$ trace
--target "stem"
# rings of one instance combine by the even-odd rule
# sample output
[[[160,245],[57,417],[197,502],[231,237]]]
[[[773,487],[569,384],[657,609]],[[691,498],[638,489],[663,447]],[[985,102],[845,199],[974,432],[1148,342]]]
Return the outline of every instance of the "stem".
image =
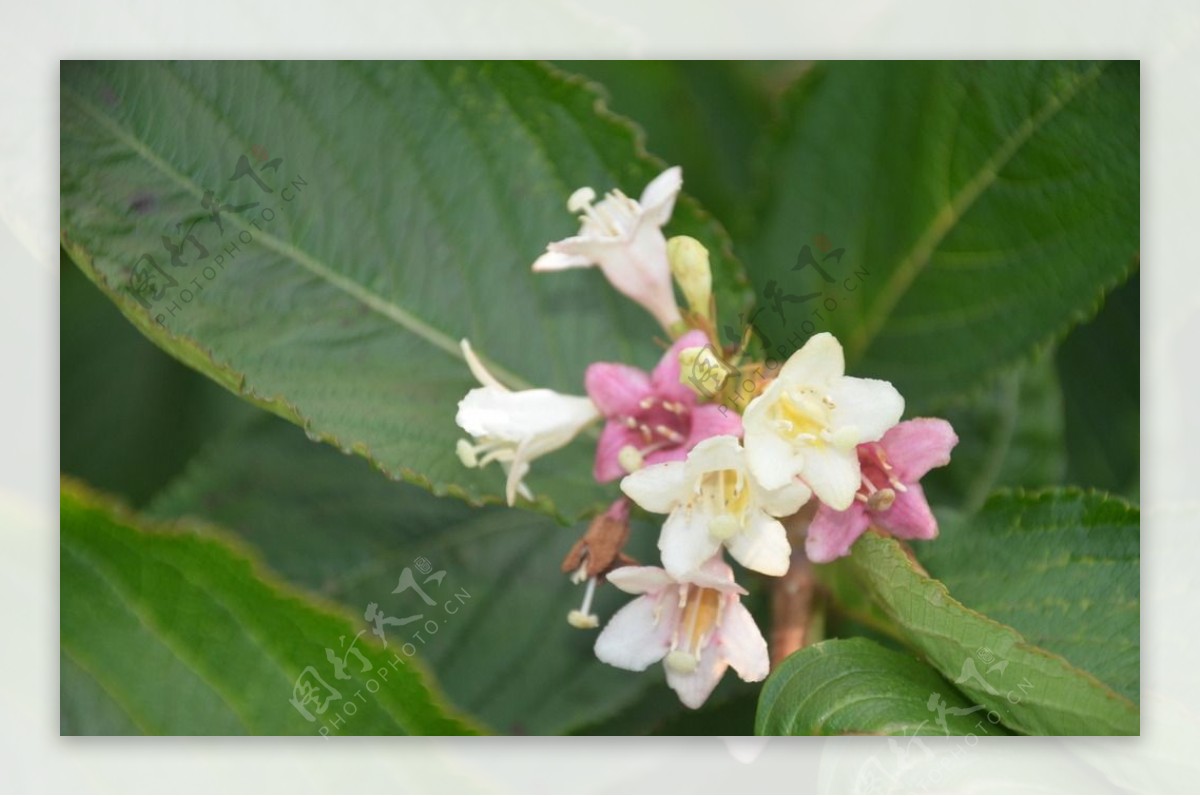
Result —
[[[784,521],[792,548],[791,564],[787,573],[773,583],[771,599],[770,663],[772,671],[791,654],[820,639],[823,629],[821,606],[817,594],[817,583],[811,562],[804,553],[804,533],[812,517],[803,512]]]

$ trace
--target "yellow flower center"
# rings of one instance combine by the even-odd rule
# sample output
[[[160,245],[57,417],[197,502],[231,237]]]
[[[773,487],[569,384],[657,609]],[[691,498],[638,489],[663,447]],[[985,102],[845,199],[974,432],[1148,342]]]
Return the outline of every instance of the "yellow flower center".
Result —
[[[703,650],[719,620],[722,594],[717,590],[690,584],[680,588],[682,613],[672,640],[672,647],[665,660],[666,665],[678,672],[685,674],[695,670]]]

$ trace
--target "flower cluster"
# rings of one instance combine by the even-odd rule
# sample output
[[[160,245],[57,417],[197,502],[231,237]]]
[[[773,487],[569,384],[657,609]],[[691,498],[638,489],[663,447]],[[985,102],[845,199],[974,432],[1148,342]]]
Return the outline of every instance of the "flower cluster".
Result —
[[[768,674],[768,647],[750,612],[739,601],[744,594],[724,553],[747,570],[774,577],[787,574],[794,556],[783,521],[815,502],[804,544],[806,557],[819,564],[846,555],[869,525],[904,539],[933,539],[938,527],[918,482],[930,469],[947,464],[957,438],[946,420],[926,418],[901,421],[905,401],[890,382],[846,375],[842,346],[830,333],[815,334],[760,385],[739,415],[686,380],[697,361],[719,350],[707,250],[692,238],[665,239],[663,232],[683,181],[677,166],[654,179],[636,201],[615,190],[597,203],[594,190],[583,187],[568,198],[568,209],[581,215],[578,235],[550,244],[532,268],[538,272],[597,265],[617,290],[646,308],[674,341],[650,374],[624,363],[593,363],[583,378],[587,396],[566,396],[544,389],[510,391],[485,368],[465,340],[462,345],[467,364],[481,384],[459,403],[458,423],[475,441],[459,440],[458,455],[469,468],[497,461],[507,470],[507,502],[532,497],[524,482],[534,458],[564,446],[593,421],[606,421],[596,449],[593,477],[602,484],[620,479],[622,494],[573,547],[562,567],[578,582],[588,582],[582,607],[567,616],[576,628],[600,626],[590,607],[598,583],[605,581],[637,597],[612,616],[594,644],[599,660],[638,672],[661,660],[670,685],[689,708],[702,705],[730,665],[744,681],[762,680]],[[649,513],[665,515],[658,541],[663,567],[638,566],[621,551],[629,535],[630,501]],[[684,310],[676,302],[673,279],[687,302]]]

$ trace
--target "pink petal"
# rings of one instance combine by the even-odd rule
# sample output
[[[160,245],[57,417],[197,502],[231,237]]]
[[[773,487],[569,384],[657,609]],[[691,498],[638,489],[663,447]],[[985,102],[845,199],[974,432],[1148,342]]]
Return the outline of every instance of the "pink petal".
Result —
[[[949,464],[951,451],[959,440],[948,421],[937,418],[917,418],[900,423],[889,430],[880,441],[893,468],[895,476],[905,484],[916,482],[931,469]]]
[[[817,563],[827,563],[848,554],[853,544],[866,529],[869,523],[868,517],[863,505],[860,501],[855,500],[847,510],[837,512],[825,505],[820,506],[808,530],[805,547],[809,559]]]
[[[708,336],[698,330],[692,330],[679,338],[664,355],[652,372],[651,379],[654,392],[659,398],[686,403],[689,407],[695,403],[695,395],[689,387],[680,383],[681,368],[679,362],[679,355],[684,349],[709,345]]]
[[[715,436],[726,435],[741,437],[743,433],[741,416],[726,406],[714,404],[704,404],[696,407],[691,413],[691,426],[687,440],[682,447],[690,450],[697,444],[704,440]]]
[[[634,671],[643,671],[666,655],[670,645],[670,637],[675,623],[662,621],[656,614],[659,600],[648,595],[637,598],[619,610],[596,639],[594,651],[598,659],[613,666]]]
[[[700,708],[715,688],[728,667],[728,663],[722,655],[716,644],[709,642],[701,652],[699,662],[695,670],[687,674],[682,674],[666,666],[666,677],[668,684],[677,694],[683,704],[692,709]]]
[[[689,449],[686,443],[683,443],[669,447],[659,449],[645,455],[644,460],[645,465],[649,465],[686,460],[688,456]]]
[[[922,488],[917,484],[910,484],[906,492],[898,493],[892,505],[887,511],[874,513],[873,519],[882,528],[898,538],[909,539],[931,539],[936,537],[938,533],[937,522],[930,509]]]
[[[651,393],[651,381],[645,372],[633,367],[618,363],[605,363],[601,362],[589,365],[585,373],[585,388],[589,396],[603,414],[607,417],[633,414],[638,408],[639,402]]]
[[[769,657],[767,644],[752,616],[737,598],[732,598],[725,607],[725,615],[715,640],[723,657],[734,669],[742,680],[749,682],[756,682],[765,679],[769,670]]]
[[[639,446],[641,438],[635,431],[628,428],[618,421],[609,421],[605,426],[598,441],[594,464],[593,475],[597,482],[604,483],[621,478],[629,473],[619,464],[619,451],[627,445]]]

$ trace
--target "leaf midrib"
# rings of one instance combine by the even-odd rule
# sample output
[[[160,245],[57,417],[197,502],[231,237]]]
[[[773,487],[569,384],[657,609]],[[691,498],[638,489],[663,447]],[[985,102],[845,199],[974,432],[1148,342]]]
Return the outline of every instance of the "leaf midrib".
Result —
[[[936,249],[974,203],[997,179],[1000,172],[1028,140],[1080,92],[1096,80],[1108,63],[1096,63],[1060,92],[1053,93],[1036,113],[1027,116],[948,202],[940,208],[913,246],[893,271],[873,304],[864,314],[864,323],[850,335],[846,344],[847,359],[858,361],[884,326],[916,278],[928,265]]]
[[[293,262],[370,309],[404,328],[438,349],[461,361],[463,357],[459,344],[453,337],[441,331],[402,307],[369,290],[361,284],[340,274],[332,268],[309,254],[262,229],[256,229],[253,236],[266,247]],[[112,120],[71,87],[62,86],[64,98],[69,98],[115,138],[181,188],[199,199],[204,195],[203,189],[162,159],[143,141]],[[533,384],[489,359],[488,364],[494,374],[509,386],[518,389],[529,389]],[[240,217],[230,216],[234,225],[245,231],[251,228]]]

